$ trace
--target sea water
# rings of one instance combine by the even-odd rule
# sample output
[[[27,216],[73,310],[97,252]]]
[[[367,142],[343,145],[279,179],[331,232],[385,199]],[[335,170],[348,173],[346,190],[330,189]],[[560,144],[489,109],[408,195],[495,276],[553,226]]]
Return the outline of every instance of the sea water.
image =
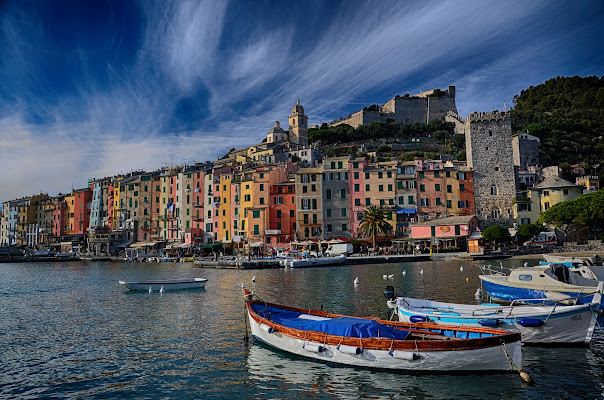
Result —
[[[359,316],[389,316],[383,293],[385,285],[393,285],[398,294],[444,301],[475,303],[474,293],[480,286],[478,266],[467,262],[442,261],[434,262],[343,266],[300,269],[236,270],[195,268],[192,263],[145,263],[79,262],[0,264],[0,398],[10,399],[61,398],[214,399],[314,398],[329,399],[385,398],[436,399],[452,398],[585,399],[602,398],[604,390],[604,335],[598,327],[591,346],[583,348],[523,348],[524,368],[536,382],[533,386],[524,384],[516,373],[497,373],[485,375],[416,374],[358,369],[331,365],[290,356],[253,342],[245,343],[244,302],[241,283],[266,301]],[[117,281],[183,278],[202,277],[209,279],[205,289],[162,293],[130,292]],[[522,265],[523,261],[505,260],[505,266]],[[359,285],[352,284],[358,276]]]

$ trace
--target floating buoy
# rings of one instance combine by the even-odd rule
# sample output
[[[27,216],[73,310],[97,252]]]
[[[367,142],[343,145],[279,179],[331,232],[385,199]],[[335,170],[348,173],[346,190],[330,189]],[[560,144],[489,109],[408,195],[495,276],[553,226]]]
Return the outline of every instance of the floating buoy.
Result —
[[[354,284],[355,286],[359,284],[359,280],[357,276],[354,281]]]
[[[466,282],[469,282],[469,278],[467,276],[466,278]]]
[[[521,370],[520,375],[521,379],[526,382],[529,383],[533,383],[533,381],[531,377],[526,372],[522,371]]]
[[[252,282],[256,282],[256,277],[254,276],[253,275]]]
[[[463,272],[464,269],[462,265],[460,268],[461,273],[462,272]]]

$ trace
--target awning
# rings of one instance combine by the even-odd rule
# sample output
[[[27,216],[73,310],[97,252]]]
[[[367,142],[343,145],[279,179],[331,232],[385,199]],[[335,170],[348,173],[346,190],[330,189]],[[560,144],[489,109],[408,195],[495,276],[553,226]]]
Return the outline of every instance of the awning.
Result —
[[[135,242],[137,243],[133,243],[128,247],[133,248],[152,247],[161,242]]]
[[[256,243],[251,243],[245,246],[248,247],[263,247],[264,245],[264,243],[262,242],[254,242]]]
[[[397,209],[396,212],[396,214],[413,214],[417,213],[417,209]]]
[[[123,242],[119,244],[118,244],[114,247],[119,248],[124,248],[133,243],[131,242],[133,241],[126,241],[128,242]]]

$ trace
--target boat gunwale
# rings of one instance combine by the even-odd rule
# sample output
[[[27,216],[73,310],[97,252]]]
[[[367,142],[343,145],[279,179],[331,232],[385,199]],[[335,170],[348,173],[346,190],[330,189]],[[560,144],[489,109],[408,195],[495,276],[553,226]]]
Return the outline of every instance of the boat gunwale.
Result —
[[[459,351],[479,349],[520,342],[521,338],[520,333],[510,332],[504,330],[479,327],[469,327],[453,325],[442,325],[424,322],[415,323],[383,320],[371,317],[356,317],[319,310],[305,309],[257,300],[251,300],[246,303],[248,314],[257,324],[264,324],[273,328],[274,332],[289,337],[306,341],[326,344],[336,346],[340,345],[359,346],[365,349],[378,350],[433,351]],[[386,338],[360,338],[331,335],[322,332],[298,329],[279,324],[261,316],[251,307],[255,304],[259,304],[305,314],[329,318],[347,317],[365,320],[372,320],[391,327],[404,329],[412,333],[423,335],[427,337],[434,335],[442,335],[437,332],[421,330],[428,329],[442,332],[447,331],[458,331],[490,334],[495,336],[472,338],[447,337],[439,340],[394,340]]]
[[[183,284],[187,284],[207,282],[208,278],[182,278],[184,279],[162,280],[138,281],[124,281],[120,280],[119,283],[124,285],[131,284],[135,285],[160,284],[166,285]]]

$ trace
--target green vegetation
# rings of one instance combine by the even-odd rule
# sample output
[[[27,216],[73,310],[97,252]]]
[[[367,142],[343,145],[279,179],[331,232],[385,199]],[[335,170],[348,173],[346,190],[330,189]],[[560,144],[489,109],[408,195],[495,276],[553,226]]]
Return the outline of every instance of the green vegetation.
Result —
[[[493,225],[484,229],[482,233],[483,238],[488,241],[497,242],[501,243],[502,242],[508,242],[511,238],[508,229],[499,225]]]
[[[527,241],[533,237],[539,234],[543,229],[543,225],[540,223],[536,223],[532,224],[527,224],[519,226],[517,233],[518,241],[521,244]]]
[[[551,79],[540,85],[522,91],[511,113],[513,132],[527,131],[541,140],[540,151],[540,161],[543,166],[581,164],[588,171],[592,172],[592,166],[604,163],[604,77],[575,77],[558,77]]]
[[[362,236],[371,238],[375,249],[376,245],[377,237],[381,235],[391,235],[393,232],[393,227],[388,222],[383,208],[373,205],[369,205],[362,214],[362,219],[357,233]]]
[[[604,188],[596,192],[582,195],[575,199],[556,204],[542,213],[539,222],[544,222],[548,224],[552,224],[563,230],[573,224],[579,224],[600,230],[604,225]]]

